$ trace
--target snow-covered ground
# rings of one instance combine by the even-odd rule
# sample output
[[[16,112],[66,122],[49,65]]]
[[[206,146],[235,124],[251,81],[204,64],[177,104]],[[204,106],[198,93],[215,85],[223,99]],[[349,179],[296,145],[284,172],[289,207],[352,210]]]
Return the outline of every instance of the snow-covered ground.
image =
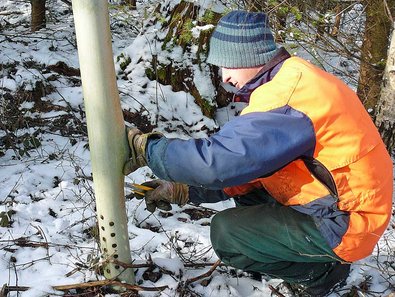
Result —
[[[62,1],[48,1],[47,28],[35,33],[29,31],[30,2],[2,0],[0,4],[0,117],[0,289],[4,284],[10,287],[30,287],[28,291],[10,292],[8,296],[45,296],[62,295],[61,291],[53,291],[53,286],[81,283],[101,279],[98,243],[95,239],[97,233],[95,207],[80,78],[78,74],[78,61],[71,8]],[[256,281],[246,273],[222,266],[217,268],[208,282],[195,282],[183,288],[180,284],[209,270],[210,264],[218,260],[210,245],[209,228],[211,216],[220,210],[234,206],[232,201],[203,205],[199,208],[191,205],[181,208],[175,206],[170,213],[156,212],[152,214],[145,210],[144,203],[135,199],[126,199],[130,247],[135,264],[154,263],[150,268],[136,269],[136,284],[146,287],[169,286],[161,293],[141,291],[141,296],[269,296],[282,280]],[[171,88],[148,80],[141,69],[136,69],[127,80],[119,78],[118,84],[121,94],[122,106],[125,110],[140,111],[143,105],[147,116],[159,113],[157,129],[170,136],[189,137],[203,137],[206,130],[216,129],[227,119],[234,115],[234,107],[220,109],[215,120],[204,117],[190,95],[183,92],[174,93]],[[395,285],[395,223],[393,219],[373,255],[354,264],[346,286],[331,296],[359,291],[359,296],[388,296]],[[138,11],[118,10],[115,4],[111,13],[114,59],[121,53],[132,53],[136,46],[130,47],[143,21],[143,16],[152,12],[152,4],[138,2]],[[142,168],[126,178],[127,182],[140,183],[153,178],[149,168]],[[292,296],[287,291],[279,288],[283,296]],[[203,268],[191,263],[204,263]],[[184,130],[177,126],[187,124]],[[82,291],[69,291],[78,295]],[[92,291],[90,296],[100,293]],[[125,188],[125,194],[131,193]]]

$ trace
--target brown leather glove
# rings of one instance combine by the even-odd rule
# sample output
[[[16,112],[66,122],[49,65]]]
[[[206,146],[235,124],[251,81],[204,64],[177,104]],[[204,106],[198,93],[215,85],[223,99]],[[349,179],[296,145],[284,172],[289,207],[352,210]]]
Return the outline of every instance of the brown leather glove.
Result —
[[[185,184],[170,182],[163,180],[155,180],[143,183],[142,185],[150,187],[155,190],[145,192],[145,199],[147,210],[153,213],[157,207],[160,209],[167,211],[171,210],[171,204],[177,204],[180,206],[184,206],[188,202],[189,198],[189,187]],[[134,195],[140,199],[144,197],[136,195]]]
[[[146,154],[147,139],[151,138],[159,138],[163,136],[160,132],[154,132],[143,134],[139,129],[135,128],[131,128],[127,127],[126,130],[130,151],[129,160],[124,164],[123,173],[125,176],[133,172],[139,168],[147,165]]]

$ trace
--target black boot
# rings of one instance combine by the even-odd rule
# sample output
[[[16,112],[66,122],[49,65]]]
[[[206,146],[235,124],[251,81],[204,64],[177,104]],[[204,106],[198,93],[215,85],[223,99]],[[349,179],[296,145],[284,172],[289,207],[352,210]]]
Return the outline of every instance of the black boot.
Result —
[[[310,286],[306,286],[304,292],[308,294],[305,295],[308,296],[321,297],[326,296],[336,288],[344,286],[350,271],[350,264],[343,264],[339,262],[331,263],[332,267],[328,271],[327,275],[324,277],[323,281],[318,284]]]

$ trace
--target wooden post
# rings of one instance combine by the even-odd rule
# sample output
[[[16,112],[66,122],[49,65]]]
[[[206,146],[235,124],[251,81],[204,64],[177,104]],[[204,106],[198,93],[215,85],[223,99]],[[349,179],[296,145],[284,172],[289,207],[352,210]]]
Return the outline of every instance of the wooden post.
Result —
[[[72,2],[76,33],[87,123],[97,212],[100,240],[100,247],[104,259],[114,258],[121,262],[130,263],[131,261],[124,193],[124,177],[122,173],[123,164],[127,160],[129,152],[125,130],[125,126],[118,93],[113,59],[107,0],[73,0]],[[132,269],[125,269],[111,262],[106,262],[104,269],[104,276],[109,279],[114,278],[131,284],[134,283],[134,273]]]
[[[46,11],[46,0],[31,0],[31,31],[34,32],[40,29],[45,28],[46,24],[46,15],[45,17]]]

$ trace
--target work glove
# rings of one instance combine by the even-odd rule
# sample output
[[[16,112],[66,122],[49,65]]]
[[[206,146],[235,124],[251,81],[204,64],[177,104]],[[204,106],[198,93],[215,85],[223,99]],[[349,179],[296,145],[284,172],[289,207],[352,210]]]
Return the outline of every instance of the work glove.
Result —
[[[130,151],[129,160],[124,164],[123,173],[124,175],[128,175],[136,170],[141,167],[147,166],[146,153],[147,140],[150,138],[159,138],[163,136],[160,132],[154,132],[143,134],[139,129],[135,128],[131,128],[127,127],[126,130]]]
[[[168,211],[172,209],[171,204],[177,204],[180,206],[184,206],[188,202],[189,198],[189,188],[186,184],[171,182],[166,181],[157,179],[155,180],[143,183],[142,185],[153,188],[153,190],[147,191],[145,192],[145,196],[139,195],[136,192],[135,197],[139,199],[145,198],[146,205],[147,211],[154,212],[156,208]]]

